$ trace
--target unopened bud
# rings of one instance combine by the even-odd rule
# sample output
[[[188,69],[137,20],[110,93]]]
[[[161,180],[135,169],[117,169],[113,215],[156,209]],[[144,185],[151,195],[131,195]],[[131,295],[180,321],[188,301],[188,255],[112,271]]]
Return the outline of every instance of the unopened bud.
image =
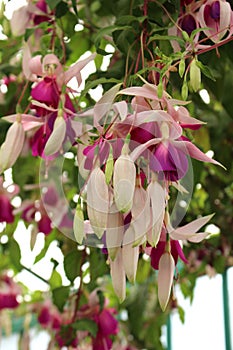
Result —
[[[175,264],[174,260],[172,256],[169,252],[165,252],[161,257],[159,261],[158,280],[158,299],[162,310],[165,311],[167,305],[169,300],[174,274]]]
[[[84,218],[83,211],[80,204],[78,202],[76,209],[74,217],[73,226],[74,235],[76,239],[76,241],[80,244],[82,244],[83,240],[85,236],[84,227]]]
[[[116,160],[114,167],[113,181],[114,193],[115,202],[118,209],[120,211],[123,213],[126,213],[130,211],[132,207],[134,191],[135,190],[136,174],[136,168],[134,163],[129,155],[123,154]]]
[[[91,173],[89,180],[87,184],[87,210],[90,222],[92,227],[98,238],[101,238],[106,228],[109,208],[109,199],[108,186],[105,180],[105,176],[102,170],[97,166]]]
[[[190,66],[190,82],[191,86],[195,92],[199,90],[201,86],[201,71],[199,67],[197,66],[196,59],[193,59]]]
[[[11,167],[15,162],[19,156],[22,150],[24,144],[25,134],[22,123],[19,121],[15,121],[10,127],[8,130],[5,141],[2,145],[0,151],[0,172],[1,172]]]
[[[59,151],[60,150],[66,134],[66,123],[63,117],[64,116],[58,116],[55,121],[54,123],[54,127],[52,133],[49,138],[46,144],[44,151],[45,155],[49,156]]]

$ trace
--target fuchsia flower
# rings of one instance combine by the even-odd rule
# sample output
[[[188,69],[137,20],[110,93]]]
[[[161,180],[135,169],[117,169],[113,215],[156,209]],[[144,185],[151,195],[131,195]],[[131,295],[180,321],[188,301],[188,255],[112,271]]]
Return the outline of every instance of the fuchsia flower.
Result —
[[[206,28],[206,27],[209,29],[203,29],[203,31],[207,37],[209,37],[214,42],[219,42],[225,35],[229,31],[228,37],[232,34],[233,30],[233,12],[231,9],[230,3],[224,0],[208,0],[199,8],[198,18],[201,27]]]
[[[26,5],[22,6],[13,12],[12,18],[11,18],[10,22],[11,28],[13,35],[18,36],[22,35],[24,34],[26,29],[34,26],[46,21],[52,20],[52,12],[50,12],[45,0],[38,0],[34,5],[31,0],[28,0]]]
[[[45,302],[40,309],[38,315],[38,322],[45,328],[49,328],[53,330],[57,330],[60,328],[62,320],[62,318],[56,307],[48,300],[49,301],[45,301]]]
[[[98,331],[96,336],[92,341],[93,346],[93,350],[111,350],[112,346],[112,341],[111,337],[112,335],[116,335],[118,332],[118,323],[116,319],[114,318],[112,314],[115,313],[115,309],[103,309],[100,313],[94,316],[94,319],[98,327]]]
[[[179,257],[184,263],[189,263],[185,256],[180,245],[179,240],[187,240],[191,242],[199,242],[208,236],[210,234],[207,232],[196,232],[211,219],[213,215],[209,215],[195,220],[185,226],[174,229],[171,225],[169,221],[169,217],[166,217],[167,225],[167,234],[164,226],[157,246],[153,247],[146,248],[146,252],[150,255],[151,259],[151,265],[154,269],[159,270],[158,283],[158,296],[161,307],[163,310],[166,308],[169,298],[173,277],[175,266],[177,263]],[[173,268],[170,270],[171,266]]]
[[[21,293],[21,291],[18,285],[7,275],[4,275],[0,277],[0,310],[7,308],[12,309],[16,308],[19,304],[17,298]]]
[[[30,78],[36,82],[32,88],[31,95],[33,99],[32,102],[32,107],[36,112],[36,116],[43,118],[43,124],[36,132],[32,138],[31,141],[32,152],[34,156],[38,155],[44,157],[51,156],[60,150],[64,142],[68,139],[73,145],[75,136],[81,136],[82,126],[81,122],[76,122],[74,126],[72,122],[75,111],[71,100],[68,94],[71,90],[66,85],[75,76],[80,86],[82,80],[80,72],[85,66],[89,62],[96,56],[92,55],[86,59],[75,64],[66,71],[63,70],[63,68],[58,59],[54,54],[48,54],[41,61],[41,56],[36,56],[30,59],[28,70],[26,73]],[[59,123],[56,122],[59,118]],[[65,86],[65,93],[63,92]]]
[[[10,185],[6,187],[5,188],[3,178],[4,177],[0,176],[0,222],[3,222],[10,223],[14,222],[14,216],[13,212],[14,208],[12,204],[11,203],[12,198],[19,192],[19,187],[16,185]]]

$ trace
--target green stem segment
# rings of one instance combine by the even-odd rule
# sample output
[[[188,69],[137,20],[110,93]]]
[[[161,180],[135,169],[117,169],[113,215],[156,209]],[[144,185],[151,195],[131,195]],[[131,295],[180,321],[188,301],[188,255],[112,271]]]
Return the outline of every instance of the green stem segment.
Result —
[[[227,267],[222,275],[222,284],[223,298],[224,318],[225,339],[225,349],[228,350],[232,350],[231,343],[231,339],[230,320],[229,299],[228,288],[228,286],[227,269]]]

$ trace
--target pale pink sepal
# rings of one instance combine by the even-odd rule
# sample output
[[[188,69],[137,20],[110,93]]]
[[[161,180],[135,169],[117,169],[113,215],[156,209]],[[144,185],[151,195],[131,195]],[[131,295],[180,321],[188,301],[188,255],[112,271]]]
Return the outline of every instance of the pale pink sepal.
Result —
[[[64,84],[66,84],[72,79],[70,78],[76,77],[76,78],[80,87],[82,80],[80,72],[89,62],[95,59],[96,55],[96,53],[94,53],[85,59],[79,61],[70,67],[69,68],[68,70],[64,72]]]
[[[60,150],[62,146],[66,133],[66,123],[63,117],[62,116],[58,116],[55,121],[53,130],[45,146],[44,152],[46,156],[52,155]]]
[[[209,157],[199,149],[191,142],[187,141],[176,141],[175,144],[176,147],[181,149],[182,151],[188,155],[192,156],[191,157],[204,162],[208,162],[213,164],[218,165],[226,169],[222,164],[215,160]]]
[[[122,249],[119,249],[117,253],[116,258],[112,262],[110,258],[110,272],[112,280],[113,287],[116,294],[119,299],[120,302],[123,302],[126,296],[126,279],[125,272],[123,264]]]
[[[136,176],[136,168],[134,163],[130,156],[126,154],[122,154],[116,161],[114,165],[113,181],[114,195],[115,202],[117,207],[120,212],[125,213],[129,212],[132,208],[134,192],[135,188]]]
[[[158,280],[158,298],[162,311],[165,311],[167,305],[170,297],[171,287],[172,287],[173,279],[174,274],[175,264],[174,260],[172,256],[169,252],[165,252],[161,257],[159,261]]]
[[[44,124],[44,122],[42,118],[40,117],[35,117],[31,115],[24,114],[20,114],[21,123],[22,123],[24,131],[27,131],[40,126]],[[8,121],[6,122],[14,123],[19,118],[19,114],[13,114],[15,115],[11,115],[3,117],[2,119]]]
[[[128,279],[131,283],[134,283],[135,281],[137,270],[138,261],[139,255],[139,246],[137,246],[133,247],[132,244],[124,244],[124,240],[123,243],[122,250],[123,264],[126,275]]]
[[[110,110],[113,104],[114,98],[115,100],[116,95],[119,90],[121,85],[123,84],[119,83],[106,92],[95,105],[94,108],[94,125],[97,129],[101,128],[99,122],[104,115]]]
[[[87,184],[87,210],[90,222],[94,231],[98,238],[101,238],[103,234],[106,229],[109,209],[109,198],[108,187],[105,180],[105,176],[102,170],[98,166],[92,171]]]
[[[43,75],[42,64],[42,55],[37,55],[33,57],[28,61],[28,68],[33,75],[36,76],[41,76]]]
[[[135,161],[136,161],[139,156],[146,150],[147,150],[149,146],[155,145],[161,142],[162,140],[162,138],[155,138],[148,141],[143,144],[140,145],[134,149],[130,155],[132,160]]]
[[[25,134],[23,127],[21,123],[22,122],[15,121],[10,127],[7,132],[5,141],[2,145],[0,149],[0,172],[1,172],[11,167],[15,162],[19,156],[22,150],[24,144]]]
[[[208,221],[215,215],[213,214],[206,216],[197,219],[181,227],[175,228],[177,229],[170,228],[169,230],[169,234],[172,239],[179,240],[186,240],[197,243],[201,241],[209,235],[209,233],[207,232],[203,232],[197,233],[198,230],[203,226],[208,223]]]
[[[30,22],[30,14],[27,6],[23,6],[13,12],[12,17],[10,20],[10,24],[12,33],[14,36],[19,36],[23,35]]]

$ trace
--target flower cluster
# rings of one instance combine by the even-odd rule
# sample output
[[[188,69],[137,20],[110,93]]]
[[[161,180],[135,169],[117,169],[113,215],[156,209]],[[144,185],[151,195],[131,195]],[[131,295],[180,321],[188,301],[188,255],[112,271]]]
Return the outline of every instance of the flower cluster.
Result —
[[[225,0],[189,1],[183,0],[185,1],[181,1],[181,9],[179,17],[176,25],[170,30],[170,34],[181,36],[183,30],[190,36],[194,30],[196,34],[196,42],[198,41],[201,31],[205,34],[206,38],[210,39],[212,42],[216,43],[222,40],[227,37],[229,38],[233,32],[233,12],[229,3]]]
[[[92,230],[105,246],[108,252],[112,278],[114,289],[120,300],[125,299],[126,275],[130,282],[135,282],[138,260],[141,249],[150,255],[152,267],[159,270],[158,280],[159,290],[159,300],[163,310],[168,303],[175,265],[179,256],[186,263],[179,240],[188,240],[192,242],[199,242],[207,236],[208,232],[196,233],[200,228],[208,222],[211,216],[200,218],[185,226],[178,228],[173,228],[170,222],[168,205],[171,187],[181,188],[180,181],[188,173],[188,158],[192,157],[201,161],[219,164],[199,150],[185,135],[185,129],[201,128],[202,122],[190,116],[182,101],[174,100],[166,93],[159,99],[156,86],[146,83],[141,87],[130,87],[117,92],[115,87],[115,95],[129,95],[133,97],[129,106],[125,101],[114,103],[114,93],[109,99],[106,93],[89,114],[93,113],[93,122],[98,132],[91,145],[81,149],[83,156],[78,158],[87,172],[86,187],[87,211]],[[101,125],[102,120],[106,118],[106,114],[112,118],[107,125]],[[81,244],[84,236],[79,234]]]
[[[100,306],[96,291],[95,290],[90,294],[88,303],[81,306],[74,318],[70,315],[70,311],[66,310],[62,313],[59,312],[52,303],[48,300],[41,305],[38,304],[35,310],[38,314],[38,320],[42,327],[55,332],[55,336],[56,342],[61,349],[64,346],[72,346],[73,348],[80,347],[90,344],[92,344],[92,350],[100,350],[104,349],[108,350],[112,349],[112,337],[118,333],[118,323],[114,315],[117,311],[108,307],[106,303],[103,307]],[[89,325],[90,331],[87,330]],[[86,324],[86,331],[85,328],[85,322]]]

